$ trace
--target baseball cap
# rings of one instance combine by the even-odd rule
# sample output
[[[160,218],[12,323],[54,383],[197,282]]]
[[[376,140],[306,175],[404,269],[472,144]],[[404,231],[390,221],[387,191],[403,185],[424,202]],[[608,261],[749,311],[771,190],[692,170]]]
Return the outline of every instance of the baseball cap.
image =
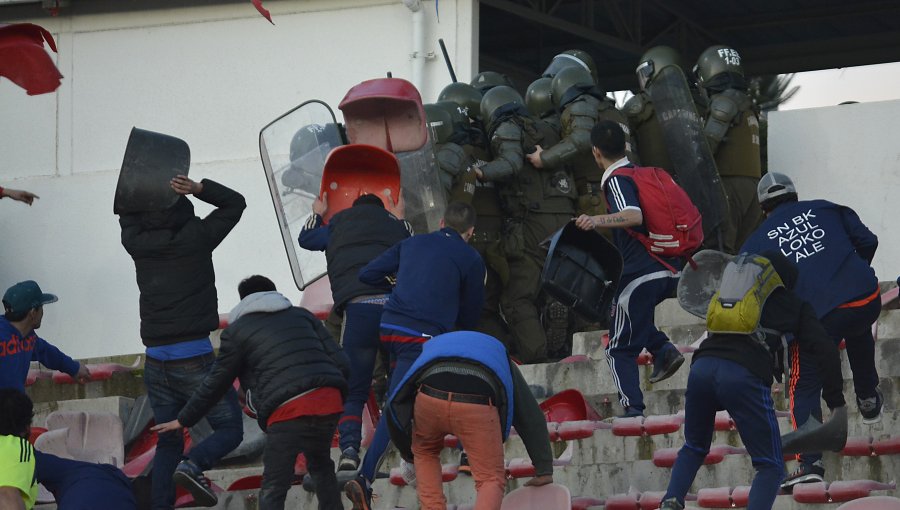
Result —
[[[792,181],[787,175],[774,172],[769,172],[760,179],[757,189],[758,200],[761,204],[776,197],[792,193],[797,194],[796,189]]]
[[[2,300],[6,313],[21,313],[40,306],[58,301],[58,297],[53,294],[43,293],[36,281],[28,280],[16,284],[7,289]]]

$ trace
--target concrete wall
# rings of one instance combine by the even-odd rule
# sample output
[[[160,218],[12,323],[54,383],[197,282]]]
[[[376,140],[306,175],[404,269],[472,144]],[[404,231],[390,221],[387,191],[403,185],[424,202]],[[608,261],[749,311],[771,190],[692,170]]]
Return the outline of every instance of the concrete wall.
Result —
[[[192,150],[191,178],[210,177],[243,192],[249,205],[240,224],[215,252],[220,311],[227,311],[238,301],[236,283],[252,273],[268,274],[293,301],[301,295],[293,283],[259,158],[258,135],[262,126],[306,99],[321,98],[335,107],[351,85],[392,72],[395,77],[411,77],[412,14],[400,1],[330,0],[288,1],[265,1],[277,25],[271,26],[247,3],[135,12],[80,15],[77,11],[63,10],[59,17],[22,20],[40,24],[52,32],[58,43],[57,64],[65,78],[58,92],[31,98],[8,81],[0,80],[0,186],[32,190],[42,198],[31,208],[7,199],[0,202],[0,291],[23,279],[36,279],[46,291],[59,294],[60,302],[48,306],[40,335],[77,358],[140,352],[137,286],[131,260],[120,245],[117,219],[112,213],[113,194],[128,134],[133,125],[186,139]],[[468,80],[476,65],[471,41],[477,27],[477,4],[472,0],[441,0],[439,22],[433,1],[425,2],[426,50],[438,56],[426,62],[420,89],[427,103],[450,81],[436,40],[443,36],[460,77]],[[201,203],[196,212],[203,215],[210,209]],[[109,11],[116,11],[117,0],[110,0]],[[0,18],[9,21],[0,7]]]
[[[823,198],[853,208],[864,222],[879,238],[879,246],[873,265],[880,280],[894,280],[900,273],[900,238],[897,234],[897,204],[900,197],[900,145],[897,140],[896,128],[900,113],[900,101],[888,101],[775,112],[770,114],[768,135],[769,153],[769,169],[787,174],[795,181],[801,199]]]

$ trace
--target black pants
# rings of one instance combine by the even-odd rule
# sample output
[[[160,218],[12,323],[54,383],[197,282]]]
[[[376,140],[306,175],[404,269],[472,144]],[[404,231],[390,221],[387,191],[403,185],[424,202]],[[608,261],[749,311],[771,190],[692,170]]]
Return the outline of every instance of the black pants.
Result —
[[[264,472],[259,498],[259,510],[283,510],[286,496],[294,478],[294,468],[297,455],[301,452],[305,454],[309,473],[315,483],[319,510],[344,510],[335,473],[334,464],[330,456],[330,447],[340,414],[323,416],[309,416],[272,424],[267,431],[267,440],[263,456]]]

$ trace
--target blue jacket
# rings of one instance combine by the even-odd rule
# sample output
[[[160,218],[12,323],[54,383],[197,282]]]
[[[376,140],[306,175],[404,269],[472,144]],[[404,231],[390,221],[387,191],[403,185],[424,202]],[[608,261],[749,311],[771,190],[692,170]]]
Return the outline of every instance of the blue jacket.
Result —
[[[878,245],[878,239],[862,222],[852,209],[823,200],[811,200],[785,203],[777,207],[757,230],[753,232],[741,248],[741,252],[759,253],[769,250],[778,250],[798,267],[799,275],[794,291],[799,297],[811,304],[819,319],[842,304],[862,298],[875,292],[879,281],[870,265]]]
[[[130,481],[121,470],[112,465],[92,463],[62,458],[35,450],[35,478],[55,495],[58,510],[89,510],[101,507],[118,510],[132,510],[137,508]]]
[[[80,367],[79,363],[63,353],[57,348],[36,335],[33,330],[23,337],[19,331],[4,317],[0,316],[0,388],[14,388],[24,392],[26,379],[31,361],[38,361],[47,368],[61,371],[75,377]]]
[[[435,336],[457,329],[475,329],[479,320],[484,300],[485,265],[476,250],[467,244],[457,232],[449,227],[435,232],[413,236],[391,247],[360,270],[359,279],[366,284],[375,285],[394,274],[397,282],[388,301],[385,306],[381,321],[384,326],[399,326],[423,335]]]

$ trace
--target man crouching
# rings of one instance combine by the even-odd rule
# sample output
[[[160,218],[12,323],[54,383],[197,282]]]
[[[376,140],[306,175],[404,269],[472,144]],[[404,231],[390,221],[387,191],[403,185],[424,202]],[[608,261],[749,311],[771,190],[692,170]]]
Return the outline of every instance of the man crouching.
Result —
[[[241,300],[230,313],[230,325],[222,332],[220,349],[213,368],[174,421],[155,426],[154,430],[163,432],[194,425],[231,385],[235,376],[240,379],[241,387],[247,390],[247,403],[256,413],[259,425],[268,434],[263,458],[264,470],[259,499],[259,509],[283,509],[286,495],[294,476],[294,465],[298,453],[305,453],[310,474],[315,483],[320,510],[343,509],[330,452],[331,441],[343,408],[343,399],[347,391],[348,359],[317,318],[307,310],[292,306],[288,299],[276,291],[274,283],[265,277],[256,275],[243,280],[238,288]]]

